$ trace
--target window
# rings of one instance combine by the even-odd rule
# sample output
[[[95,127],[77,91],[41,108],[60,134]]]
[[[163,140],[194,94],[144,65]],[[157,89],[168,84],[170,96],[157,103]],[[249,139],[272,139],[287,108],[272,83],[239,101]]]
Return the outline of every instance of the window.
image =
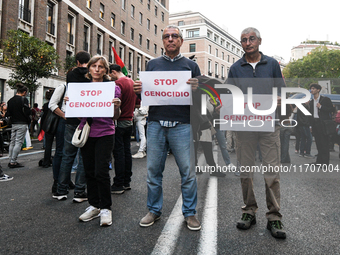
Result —
[[[178,26],[183,26],[184,25],[184,21],[178,21]]]
[[[150,21],[151,20],[147,19],[147,29],[150,30]]]
[[[214,41],[217,42],[218,38],[218,36],[214,36]]]
[[[142,46],[142,42],[143,38],[141,34],[139,34],[139,45]]]
[[[104,10],[105,6],[101,3],[100,4],[100,10],[99,17],[102,19],[104,19]]]
[[[121,34],[125,35],[125,22],[123,21],[121,21]]]
[[[199,29],[195,29],[197,30],[191,30],[187,31],[187,37],[191,38],[194,37],[199,37]]]
[[[101,33],[97,33],[97,53],[98,55],[102,55],[103,38],[103,37]]]
[[[158,14],[158,7],[156,5],[154,11],[155,16],[159,15]]]
[[[19,18],[29,23],[31,23],[31,15],[30,4],[29,0],[20,0],[19,3]]]
[[[226,44],[226,48],[229,49],[230,47],[230,43],[228,41]]]
[[[230,55],[227,56],[227,61],[230,62]]]
[[[125,10],[126,10],[126,0],[122,0],[122,9]]]
[[[217,79],[219,74],[218,73],[218,64],[216,61],[215,66],[215,76]]]
[[[146,47],[148,51],[150,48],[150,40],[148,38],[146,41]]]
[[[218,57],[218,49],[215,49],[215,56]]]
[[[154,53],[157,54],[157,46],[158,45],[154,44]]]
[[[210,75],[212,75],[211,64],[211,60],[208,60],[208,75],[212,76]]]
[[[189,52],[195,52],[196,50],[196,45],[194,42],[193,44],[189,44]]]
[[[161,21],[164,22],[165,20],[165,13],[163,12],[161,12]]]
[[[154,32],[156,36],[157,34],[157,25],[154,25]]]
[[[150,10],[150,0],[147,0],[147,9]]]
[[[161,55],[164,55],[164,50],[165,49],[161,48]]]
[[[133,42],[134,40],[134,30],[132,27],[130,30],[130,38]]]
[[[209,31],[207,31],[207,37],[210,38],[211,38],[211,32]]]
[[[111,27],[115,27],[115,24],[116,18],[114,13],[111,13]]]
[[[74,17],[72,15],[68,14],[67,33],[68,31],[67,42],[72,45],[74,44]]]
[[[90,44],[89,46],[90,40],[90,26],[86,24],[84,26],[84,35],[83,39],[84,37],[83,46],[83,50],[89,52],[90,46],[89,48]]]
[[[221,78],[224,79],[225,77],[225,69],[224,65],[221,65]]]
[[[128,70],[131,71],[133,70],[133,52],[129,51],[129,57]]]
[[[161,0],[161,4],[165,7],[165,0]]]
[[[124,46],[120,46],[119,49],[119,56],[124,63],[125,61],[125,47]]]
[[[235,63],[235,58],[233,58],[233,63]]]
[[[141,70],[141,67],[142,59],[140,55],[138,55],[137,58],[137,72],[138,74]]]
[[[220,45],[223,46],[224,46],[225,41],[222,39],[221,38]]]
[[[221,55],[222,60],[224,60],[224,52],[222,52]]]
[[[48,32],[50,34],[55,35],[55,31],[54,14],[54,4],[50,2],[48,2],[47,5],[47,17],[46,32]]]
[[[142,24],[143,22],[143,15],[140,11],[139,16],[139,24]]]
[[[86,0],[86,7],[89,9],[91,9],[92,5],[92,0]]]
[[[109,41],[109,60],[108,58],[109,63],[113,63],[113,57],[112,52],[113,42],[111,41]]]
[[[211,45],[208,45],[208,53],[211,54]]]
[[[235,46],[232,46],[232,52],[235,52]]]
[[[135,6],[133,5],[131,5],[131,17],[133,17],[134,19],[135,13]]]

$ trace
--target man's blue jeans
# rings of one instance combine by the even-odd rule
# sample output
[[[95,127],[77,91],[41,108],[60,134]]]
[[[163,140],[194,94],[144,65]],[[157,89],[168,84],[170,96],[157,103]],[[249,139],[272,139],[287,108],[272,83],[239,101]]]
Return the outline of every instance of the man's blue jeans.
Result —
[[[192,216],[196,214],[197,196],[197,184],[196,175],[194,167],[194,149],[190,124],[178,124],[174,127],[162,127],[158,121],[152,121],[148,123],[147,132],[147,181],[148,193],[147,204],[149,211],[157,215],[161,215],[163,200],[163,194],[162,185],[163,173],[167,156],[168,147],[170,147],[180,171],[182,196],[183,201],[182,210],[184,217]]]
[[[78,148],[72,145],[72,138],[75,131],[78,125],[65,124],[64,142],[64,146],[62,159],[59,173],[58,184],[58,194],[67,194],[68,189],[71,178],[71,172],[74,160],[77,156]],[[86,181],[84,167],[81,152],[79,152],[79,161],[75,181],[75,188],[74,192],[79,193],[84,192],[86,188]]]

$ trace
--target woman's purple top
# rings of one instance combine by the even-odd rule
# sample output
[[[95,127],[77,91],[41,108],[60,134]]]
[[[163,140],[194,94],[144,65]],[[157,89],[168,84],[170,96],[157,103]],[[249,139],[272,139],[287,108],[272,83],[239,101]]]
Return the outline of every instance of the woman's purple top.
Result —
[[[101,137],[109,135],[113,135],[115,132],[115,126],[112,117],[95,117],[94,116],[92,125],[91,125],[89,137]],[[121,91],[119,87],[115,85],[115,98],[120,98],[121,96]],[[79,128],[82,129],[86,122],[86,118],[82,118],[80,123]]]

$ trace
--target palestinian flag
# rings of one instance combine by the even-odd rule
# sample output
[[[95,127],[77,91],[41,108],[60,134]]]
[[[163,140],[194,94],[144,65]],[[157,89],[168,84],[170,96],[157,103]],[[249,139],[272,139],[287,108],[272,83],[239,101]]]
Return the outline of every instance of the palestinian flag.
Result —
[[[114,47],[112,45],[113,54],[114,52],[114,57],[116,64],[120,66],[125,76],[129,75],[128,74],[127,70],[123,62],[119,56],[118,55]]]

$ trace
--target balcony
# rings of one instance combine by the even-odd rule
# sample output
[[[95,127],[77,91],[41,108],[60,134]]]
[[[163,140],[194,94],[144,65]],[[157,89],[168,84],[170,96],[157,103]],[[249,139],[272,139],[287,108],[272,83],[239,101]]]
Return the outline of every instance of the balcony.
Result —
[[[19,8],[19,18],[29,23],[31,23],[31,10],[27,8],[26,8],[22,5],[20,5]]]
[[[219,75],[217,74],[215,74],[215,78],[219,78]]]
[[[54,23],[53,23],[49,21],[47,21],[46,24],[46,32],[47,32],[52,35],[55,35],[55,27]]]
[[[208,76],[212,76],[212,72],[208,71]]]

